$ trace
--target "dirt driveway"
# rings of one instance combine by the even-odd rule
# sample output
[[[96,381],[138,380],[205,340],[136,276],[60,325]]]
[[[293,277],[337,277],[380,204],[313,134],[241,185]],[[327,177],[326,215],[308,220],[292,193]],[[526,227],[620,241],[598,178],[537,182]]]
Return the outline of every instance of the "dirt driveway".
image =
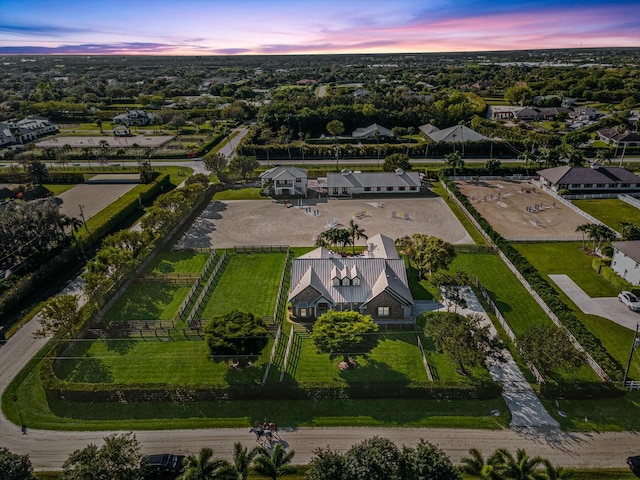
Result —
[[[381,233],[394,239],[415,233],[422,233],[437,236],[453,244],[473,244],[472,239],[442,199],[421,197],[407,198],[379,198],[374,199],[330,200],[305,200],[305,205],[288,207],[279,202],[268,200],[215,201],[206,209],[179,243],[178,248],[210,247],[221,248],[249,245],[271,245],[312,246],[318,233],[332,226],[347,226],[352,218],[370,236]],[[363,238],[355,243],[362,245],[366,244]]]
[[[577,226],[588,223],[587,219],[561,203],[541,189],[525,181],[509,180],[499,180],[461,181],[456,182],[457,186],[479,212],[491,225],[500,234],[507,239],[518,240],[580,240],[581,236],[575,232]]]

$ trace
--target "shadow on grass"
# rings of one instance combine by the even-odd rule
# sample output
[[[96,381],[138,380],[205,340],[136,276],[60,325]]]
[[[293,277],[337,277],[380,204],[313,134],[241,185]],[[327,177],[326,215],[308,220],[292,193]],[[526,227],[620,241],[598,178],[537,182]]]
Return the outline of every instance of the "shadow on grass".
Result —
[[[157,283],[152,285],[148,284],[137,284],[119,300],[107,315],[107,320],[111,322],[137,320],[153,320],[160,319],[161,314],[165,311],[165,306],[171,303],[176,286],[168,284]]]
[[[394,370],[388,364],[369,358],[359,357],[358,365],[347,370],[341,371],[340,376],[352,387],[357,388],[358,384],[367,384],[377,382],[391,382],[395,384],[408,384],[409,380],[407,376]],[[366,361],[366,364],[362,365],[363,361]]]
[[[113,381],[113,376],[109,369],[98,359],[88,352],[92,342],[80,342],[73,350],[69,358],[59,360],[58,366],[55,370],[56,375],[62,380],[87,383],[109,383]]]

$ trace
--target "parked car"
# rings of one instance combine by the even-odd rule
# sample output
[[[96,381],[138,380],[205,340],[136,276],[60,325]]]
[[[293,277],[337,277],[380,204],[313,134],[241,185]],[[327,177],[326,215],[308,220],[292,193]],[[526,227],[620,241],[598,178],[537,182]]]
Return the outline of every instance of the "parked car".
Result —
[[[640,312],[640,301],[633,293],[626,291],[621,291],[618,296],[619,301],[626,305],[629,309],[633,311]]]
[[[185,469],[183,465],[184,455],[164,454],[156,454],[143,457],[142,462],[145,472],[145,479],[153,480],[162,479],[175,479],[179,474],[183,473]]]
[[[629,467],[634,474],[639,478],[640,478],[640,455],[636,455],[638,456],[634,456],[628,457],[626,461]]]

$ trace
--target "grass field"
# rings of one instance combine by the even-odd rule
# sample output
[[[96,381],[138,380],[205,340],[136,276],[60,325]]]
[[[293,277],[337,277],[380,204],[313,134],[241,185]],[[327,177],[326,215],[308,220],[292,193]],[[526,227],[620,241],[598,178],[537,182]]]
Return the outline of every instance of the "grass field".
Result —
[[[616,198],[614,199],[596,199],[574,200],[571,202],[584,211],[588,213],[616,231],[621,232],[620,222],[626,221],[640,224],[640,209],[626,203]]]
[[[163,252],[158,254],[154,260],[147,269],[147,273],[159,274],[178,273],[200,273],[210,256],[210,253],[203,253],[192,251],[174,251],[172,252]]]
[[[134,283],[106,314],[104,319],[108,322],[139,320],[172,320],[190,290],[191,285],[177,285],[170,283],[157,283]]]
[[[232,254],[230,261],[204,309],[202,318],[209,319],[217,315],[224,314],[234,309],[247,310],[260,317],[273,315],[276,297],[285,260],[285,253],[255,253],[253,254]]]
[[[75,184],[44,184],[43,186],[54,193],[55,196],[59,195],[72,188],[76,186]]]
[[[242,188],[244,189],[230,190],[226,190],[216,193],[213,198],[215,200],[271,200],[271,197],[262,196],[260,195],[261,189],[259,188]]]

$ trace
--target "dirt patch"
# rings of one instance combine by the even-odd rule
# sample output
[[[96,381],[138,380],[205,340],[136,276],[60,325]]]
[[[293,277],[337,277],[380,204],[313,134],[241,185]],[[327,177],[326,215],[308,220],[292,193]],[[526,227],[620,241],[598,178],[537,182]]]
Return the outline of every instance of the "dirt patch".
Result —
[[[538,187],[525,181],[501,180],[481,180],[477,182],[471,181],[460,181],[456,183],[461,192],[466,196],[480,214],[490,223],[493,228],[505,238],[517,240],[564,240],[573,239],[578,240],[582,237],[576,233],[576,227],[582,224],[588,223],[588,220]]]
[[[68,216],[80,218],[80,206],[81,204],[85,219],[89,219],[105,208],[119,198],[137,186],[137,184],[131,183],[126,184],[80,184],[64,192],[57,197],[61,201],[60,212]]]
[[[312,246],[318,233],[332,226],[347,226],[352,218],[370,236],[381,233],[394,239],[415,233],[422,233],[437,236],[453,244],[472,244],[473,241],[464,228],[441,198],[378,198],[351,200],[306,200],[300,205],[294,200],[291,208],[280,202],[265,200],[215,201],[206,209],[179,243],[179,248],[227,248],[235,246],[264,245]],[[365,239],[360,239],[356,244],[365,245]]]

